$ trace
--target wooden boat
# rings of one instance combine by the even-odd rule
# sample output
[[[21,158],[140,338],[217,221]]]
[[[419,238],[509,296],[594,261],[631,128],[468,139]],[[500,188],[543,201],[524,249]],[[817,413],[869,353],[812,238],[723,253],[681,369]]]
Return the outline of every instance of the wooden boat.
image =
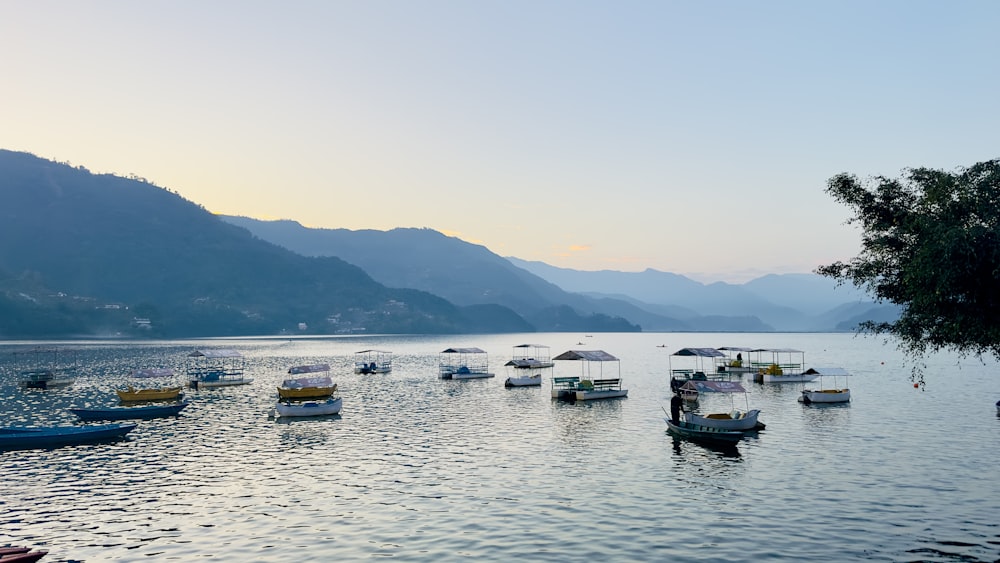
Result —
[[[29,548],[25,547],[13,546],[15,547],[0,548],[0,563],[33,563],[39,560],[49,552],[44,550],[33,551]]]
[[[314,399],[330,397],[336,391],[337,387],[328,375],[321,375],[299,378],[287,379],[277,388],[279,399]],[[313,364],[311,365],[295,366],[288,369],[288,374],[295,375],[310,373],[327,373],[331,370],[328,364]]]
[[[551,370],[554,366],[548,346],[537,344],[521,344],[515,346],[511,359],[505,365],[511,374],[505,381],[505,387],[541,386],[543,373]]]
[[[360,374],[382,374],[392,372],[392,353],[384,350],[370,349],[360,351],[355,353],[354,372]]]
[[[620,373],[620,362],[616,357],[602,350],[570,350],[553,358],[554,361],[579,361],[581,369],[581,375],[574,380],[565,377],[553,378],[552,396],[555,398],[581,401],[627,397],[628,390],[622,388]]]
[[[850,389],[846,387],[846,378],[851,375],[844,369],[837,367],[825,367],[821,368],[810,368],[806,372],[820,378],[820,389],[803,389],[797,400],[803,404],[824,403],[843,403],[850,402],[851,398]],[[823,377],[834,377],[834,388],[823,388]],[[845,387],[836,387],[836,377],[844,377]]]
[[[439,369],[439,377],[443,379],[465,379],[492,378],[496,374],[489,372],[488,364],[488,353],[476,347],[467,347],[465,348],[449,348],[440,352]]]
[[[243,385],[251,383],[254,379],[245,377],[242,356],[238,351],[229,349],[213,349],[209,350],[195,350],[187,356],[195,359],[195,364],[188,369],[189,383],[192,388],[197,389]]]
[[[739,382],[729,381],[689,381],[680,388],[682,393],[687,389],[692,389],[701,396],[706,394],[721,393],[728,394],[733,404],[732,396],[737,393],[743,393],[747,404],[746,410],[737,410],[734,404],[729,412],[721,413],[711,413],[703,416],[693,412],[684,412],[684,421],[697,425],[727,430],[746,431],[762,430],[765,426],[758,421],[759,409],[750,409],[746,390]]]
[[[321,402],[317,401],[298,402],[288,401],[279,401],[275,408],[276,416],[287,417],[305,417],[331,415],[339,414],[342,407],[342,398],[331,398]]]
[[[10,427],[0,428],[0,450],[19,449],[37,449],[114,440],[121,439],[136,427],[136,423],[116,423],[100,425],[76,426],[27,427]]]
[[[182,402],[171,405],[153,405],[134,407],[114,407],[89,409],[83,408],[72,408],[68,410],[82,420],[88,421],[107,420],[152,419],[178,415],[189,403]]]
[[[708,427],[690,423],[682,420],[675,425],[669,417],[663,418],[668,426],[668,430],[675,435],[695,441],[723,445],[735,445],[743,438],[743,432],[739,431]]]
[[[120,400],[126,402],[176,400],[182,396],[182,387],[180,386],[143,389],[136,389],[130,385],[126,390],[116,390],[116,393]]]

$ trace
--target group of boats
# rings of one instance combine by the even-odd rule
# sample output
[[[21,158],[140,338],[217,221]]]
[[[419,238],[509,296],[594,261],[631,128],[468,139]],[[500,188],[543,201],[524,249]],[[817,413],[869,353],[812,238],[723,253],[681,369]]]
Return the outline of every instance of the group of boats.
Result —
[[[682,348],[671,355],[670,376],[671,389],[685,404],[696,403],[702,395],[716,393],[737,394],[743,394],[747,404],[743,410],[736,408],[733,400],[730,412],[717,412],[703,415],[685,409],[683,418],[670,416],[664,419],[670,432],[680,437],[720,445],[733,445],[739,442],[746,433],[762,430],[766,426],[757,419],[761,411],[749,407],[748,393],[739,380],[746,376],[756,383],[802,383],[803,387],[797,401],[807,405],[851,402],[850,390],[846,385],[846,378],[850,375],[845,369],[837,367],[806,368],[803,351],[787,348],[764,348],[722,347],[718,348]],[[824,387],[824,377],[833,377],[834,387]],[[818,388],[806,388],[804,384],[819,379]],[[837,378],[844,378],[844,386],[837,386]]]

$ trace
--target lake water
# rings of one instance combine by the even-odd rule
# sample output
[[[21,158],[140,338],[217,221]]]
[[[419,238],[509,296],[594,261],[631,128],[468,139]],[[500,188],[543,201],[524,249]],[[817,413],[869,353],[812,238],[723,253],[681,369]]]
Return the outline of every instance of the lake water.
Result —
[[[80,367],[77,383],[63,390],[27,391],[17,388],[12,351],[30,349],[37,343],[0,344],[0,426],[76,422],[67,407],[117,405],[114,390],[128,384],[127,372],[138,367],[185,367],[189,351],[200,348],[235,347],[245,355],[252,385],[186,392],[191,404],[178,418],[143,421],[123,442],[42,450],[0,452],[0,541],[50,550],[44,561],[320,561],[394,558],[398,560],[665,561],[1000,561],[1000,422],[994,404],[1000,397],[1000,374],[995,363],[938,354],[927,361],[925,389],[914,389],[902,354],[880,340],[848,334],[559,334],[448,336],[58,343],[59,349],[76,351]],[[852,403],[841,406],[804,406],[796,401],[802,384],[747,384],[750,406],[761,409],[766,429],[728,453],[675,439],[666,432],[663,407],[669,404],[669,355],[682,347],[788,347],[803,350],[809,366],[839,366],[851,371]],[[602,349],[618,357],[629,398],[573,404],[551,400],[548,381],[540,388],[504,388],[504,363],[518,343],[550,345],[553,356],[568,349]],[[328,361],[345,403],[341,415],[317,420],[269,419],[278,385],[291,365]],[[494,379],[450,381],[437,378],[438,352],[452,346],[477,346],[489,352]],[[355,352],[369,347],[393,351],[394,371],[388,375],[356,375],[351,371]],[[729,397],[704,397],[701,411],[729,411]],[[577,364],[557,363],[555,375],[578,375]]]

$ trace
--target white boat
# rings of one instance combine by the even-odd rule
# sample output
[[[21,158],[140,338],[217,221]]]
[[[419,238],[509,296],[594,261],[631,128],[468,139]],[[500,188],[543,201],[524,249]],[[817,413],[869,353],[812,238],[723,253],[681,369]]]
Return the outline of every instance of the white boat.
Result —
[[[814,375],[820,379],[820,385],[819,389],[803,389],[798,401],[805,404],[822,403],[843,403],[850,402],[851,398],[850,389],[846,387],[847,378],[851,375],[844,368],[834,367],[823,367],[819,368],[810,368],[807,372]],[[834,377],[834,388],[824,388],[823,381],[823,377]],[[838,377],[844,377],[844,382],[845,386],[841,388],[836,386]]]
[[[58,350],[37,348],[26,352],[14,352],[15,364],[23,361],[32,367],[26,366],[18,372],[20,386],[27,389],[49,389],[70,386],[75,382],[77,366],[74,359],[72,364],[60,359],[60,355],[65,357],[66,353]]]
[[[512,359],[507,362],[505,366],[510,374],[505,381],[505,387],[541,386],[543,373],[550,372],[554,366],[548,346],[537,344],[521,344],[513,347]]]
[[[689,381],[708,381],[711,373],[713,379],[718,379],[715,365],[727,357],[724,353],[714,348],[705,348],[687,347],[674,352],[669,358],[669,367],[671,391],[680,393],[686,401],[696,401],[698,396],[696,389],[690,387],[685,389],[684,384]],[[721,377],[729,377],[729,374],[725,374]]]
[[[576,361],[580,363],[581,375],[574,377],[552,377],[552,397],[558,399],[577,400],[581,401],[614,398],[627,397],[628,390],[622,388],[619,359],[602,350],[571,350],[554,357],[553,361]]]
[[[819,374],[811,373],[805,369],[804,352],[796,349],[783,348],[764,349],[764,348],[752,350],[751,367],[755,370],[752,377],[756,383],[775,383],[808,382],[815,380]]]
[[[286,401],[279,401],[275,407],[275,415],[282,417],[304,417],[334,415],[340,413],[342,406],[342,398],[338,397],[328,399],[324,401],[308,401],[304,402]]]
[[[706,427],[728,430],[750,431],[763,429],[763,424],[758,421],[759,409],[750,409],[747,392],[739,382],[729,381],[697,381],[693,380],[685,383],[681,390],[691,387],[701,395],[706,394],[721,393],[730,394],[731,408],[730,412],[701,415],[693,412],[684,412],[684,420],[689,423]],[[745,410],[739,410],[735,408],[733,397],[737,393],[743,393],[747,404]]]
[[[439,370],[439,377],[443,379],[453,379],[457,380],[464,379],[493,378],[496,374],[489,372],[488,361],[488,354],[484,351],[475,347],[465,348],[447,348],[440,353]]]
[[[208,350],[196,350],[189,354],[188,358],[194,358],[194,363],[187,371],[190,387],[196,389],[243,385],[251,383],[254,379],[245,377],[243,361],[243,356],[238,351],[230,349],[210,349]]]
[[[317,374],[323,374],[297,378],[285,379],[282,384],[277,388],[279,399],[316,399],[329,397],[336,391],[337,386],[329,376],[330,366],[325,364],[317,364],[294,366],[288,369],[288,375]]]
[[[754,349],[747,347],[719,347],[718,350],[725,355],[716,361],[716,372],[738,374],[750,373],[756,370],[751,366],[750,357],[750,353]]]
[[[382,374],[391,372],[392,368],[392,353],[384,350],[370,349],[360,351],[355,353],[354,372],[360,374]]]

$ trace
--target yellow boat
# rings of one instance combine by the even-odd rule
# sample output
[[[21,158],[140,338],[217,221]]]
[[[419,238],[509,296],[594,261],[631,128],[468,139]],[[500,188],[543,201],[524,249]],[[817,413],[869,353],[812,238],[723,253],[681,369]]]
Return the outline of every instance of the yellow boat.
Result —
[[[129,386],[127,390],[117,390],[116,392],[121,401],[141,401],[164,400],[174,400],[179,398],[182,388],[181,386],[171,387],[164,387],[153,389],[139,389]]]
[[[337,386],[328,375],[283,380],[282,386],[277,388],[280,399],[309,399],[330,397],[337,390]],[[305,366],[296,366],[289,369],[288,373],[293,375],[309,373],[329,373],[329,364],[316,364]]]

